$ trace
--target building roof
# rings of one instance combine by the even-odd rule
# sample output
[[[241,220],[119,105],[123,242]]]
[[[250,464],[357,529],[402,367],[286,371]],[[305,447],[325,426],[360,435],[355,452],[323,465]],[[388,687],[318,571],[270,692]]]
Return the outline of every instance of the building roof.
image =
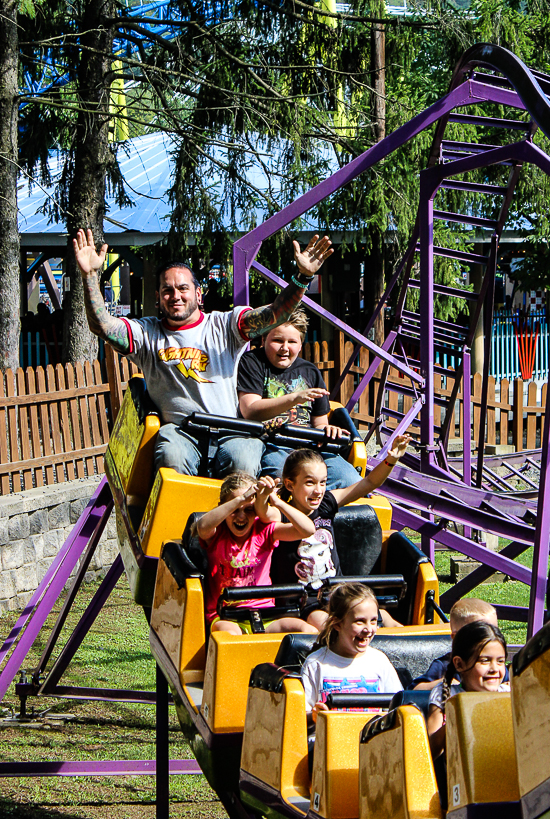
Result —
[[[160,132],[128,140],[119,146],[119,162],[124,180],[124,187],[133,206],[119,207],[111,191],[107,196],[107,211],[104,228],[107,241],[117,245],[124,238],[123,244],[143,245],[157,242],[168,232],[171,209],[166,192],[172,185],[172,166],[171,153],[174,149],[173,140],[167,135]],[[54,184],[48,188],[30,182],[25,178],[20,178],[18,188],[19,225],[22,246],[66,243],[67,234],[64,223],[49,222],[48,216],[41,212],[47,196],[54,196]],[[60,177],[63,161],[61,155],[55,154],[49,158],[50,174],[55,183]]]

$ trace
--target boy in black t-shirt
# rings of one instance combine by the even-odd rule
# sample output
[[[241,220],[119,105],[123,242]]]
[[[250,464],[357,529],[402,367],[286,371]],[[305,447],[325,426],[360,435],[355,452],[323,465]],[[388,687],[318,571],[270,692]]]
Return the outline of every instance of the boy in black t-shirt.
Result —
[[[262,346],[243,354],[239,364],[237,385],[240,415],[248,420],[263,421],[275,420],[293,425],[308,426],[323,430],[328,438],[335,439],[348,436],[347,432],[328,423],[329,400],[322,374],[314,364],[299,357],[307,328],[307,318],[303,309],[297,308],[286,322],[262,337]],[[345,488],[357,482],[359,476],[354,467],[339,455],[321,452],[327,466],[327,489]],[[262,459],[262,474],[277,477],[281,476],[284,462],[291,449],[268,443]]]

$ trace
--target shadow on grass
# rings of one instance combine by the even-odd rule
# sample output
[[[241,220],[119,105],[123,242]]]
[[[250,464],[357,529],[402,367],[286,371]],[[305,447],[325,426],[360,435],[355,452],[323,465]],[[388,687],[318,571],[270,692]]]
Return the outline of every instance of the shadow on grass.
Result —
[[[15,803],[13,801],[0,798],[0,816],[6,819],[60,819],[61,816],[64,819],[81,819],[81,815],[74,814],[70,814],[64,811],[62,813],[56,809],[48,808],[48,809],[31,804],[24,805]]]

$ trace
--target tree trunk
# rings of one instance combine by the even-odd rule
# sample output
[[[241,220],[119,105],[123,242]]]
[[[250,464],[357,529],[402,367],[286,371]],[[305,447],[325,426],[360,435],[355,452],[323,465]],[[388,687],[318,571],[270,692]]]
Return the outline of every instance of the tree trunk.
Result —
[[[20,247],[17,217],[17,179],[18,145],[17,120],[18,114],[18,57],[17,2],[13,0],[0,0],[0,170],[0,371],[11,367],[14,371],[19,365],[20,305]]]
[[[373,24],[371,31],[371,79],[373,91],[373,116],[374,138],[375,142],[380,142],[386,136],[385,71],[385,27],[381,24]],[[370,259],[365,268],[365,305],[368,317],[370,317],[384,292],[385,286],[384,253],[384,235],[374,222],[371,227],[371,241],[372,247]],[[385,337],[384,324],[384,315],[382,310],[375,323],[373,329],[373,340],[380,347]],[[385,16],[385,3],[374,5],[374,13],[381,17]]]
[[[79,228],[91,229],[97,245],[103,244],[103,221],[105,210],[105,189],[107,172],[114,160],[109,144],[109,123],[110,73],[112,58],[113,30],[104,26],[104,19],[115,16],[115,3],[111,0],[87,0],[81,28],[84,33],[81,37],[82,51],[78,74],[80,110],[75,133],[74,166],[69,192],[68,245],[66,260],[66,273],[70,282],[70,290],[64,296],[64,360],[70,363],[97,358],[97,339],[90,332],[86,316],[81,278],[74,259],[72,240]]]

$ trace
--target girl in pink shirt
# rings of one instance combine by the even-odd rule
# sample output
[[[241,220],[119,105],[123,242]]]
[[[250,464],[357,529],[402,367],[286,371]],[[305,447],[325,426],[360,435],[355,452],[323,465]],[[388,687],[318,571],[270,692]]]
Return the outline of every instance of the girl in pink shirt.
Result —
[[[243,472],[236,472],[226,478],[221,487],[219,506],[202,516],[197,523],[197,532],[202,546],[207,552],[209,573],[206,589],[206,618],[211,624],[211,631],[223,631],[240,635],[244,631],[237,622],[219,619],[216,615],[217,600],[225,587],[271,585],[270,570],[273,549],[278,546],[279,540],[291,541],[314,534],[314,526],[305,514],[281,500],[276,493],[276,481],[270,477],[263,477],[256,483],[255,479]],[[266,632],[301,632],[316,633],[316,629],[298,618],[283,617],[264,624]],[[252,599],[235,605],[257,608],[275,605],[273,599],[259,600]],[[279,509],[289,522],[281,523]]]

